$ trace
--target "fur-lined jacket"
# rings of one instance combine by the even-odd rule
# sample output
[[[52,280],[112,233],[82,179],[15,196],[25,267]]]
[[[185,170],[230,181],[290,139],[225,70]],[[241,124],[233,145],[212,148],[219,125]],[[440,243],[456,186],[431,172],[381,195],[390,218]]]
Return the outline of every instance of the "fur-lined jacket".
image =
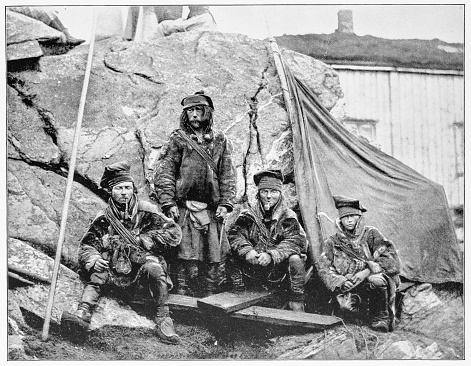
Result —
[[[335,223],[337,229],[337,233],[333,235],[325,242],[323,251],[318,262],[318,273],[327,287],[332,291],[339,290],[346,281],[348,276],[353,275],[362,270],[368,267],[376,267],[368,265],[370,261],[379,264],[380,272],[370,272],[373,273],[383,273],[395,281],[397,285],[399,282],[400,262],[395,245],[390,241],[375,227],[362,225],[362,216],[358,221],[354,232],[350,233],[345,230],[338,217]]]
[[[233,146],[223,133],[214,131],[211,125],[207,127],[203,141],[197,141],[196,135],[193,134],[186,121],[180,121],[180,130],[190,138],[209,154],[218,169],[216,173],[206,162],[177,131],[172,132],[161,153],[154,180],[158,200],[164,210],[168,207],[175,205],[185,207],[185,201],[196,201],[208,204],[208,209],[214,210],[220,205],[225,206],[230,213],[233,209],[236,190],[235,170],[232,161]]]
[[[156,205],[138,199],[135,193],[130,202],[128,210],[125,215],[118,210],[110,197],[108,207],[104,210],[99,212],[81,240],[79,250],[79,262],[84,273],[90,273],[97,259],[102,258],[109,261],[110,268],[116,275],[132,277],[149,256],[157,258],[164,255],[170,246],[177,246],[181,240],[181,229],[173,220],[165,217],[158,209]],[[122,224],[134,237],[139,246],[136,248],[131,245],[117,233],[111,224],[108,215],[112,215],[115,219],[120,220]],[[128,274],[123,274],[117,271],[117,256],[123,254],[131,261],[132,271]]]
[[[270,254],[275,265],[295,254],[306,253],[306,235],[296,216],[295,212],[286,207],[283,196],[274,208],[272,217],[270,223],[265,223],[263,219],[263,209],[259,202],[254,209],[247,209],[242,211],[235,222],[231,227],[228,233],[228,238],[234,255],[238,256],[243,259],[247,253],[253,249],[259,253],[266,252]],[[270,228],[267,230],[268,238],[263,235],[260,224]],[[259,220],[259,226],[255,221]]]

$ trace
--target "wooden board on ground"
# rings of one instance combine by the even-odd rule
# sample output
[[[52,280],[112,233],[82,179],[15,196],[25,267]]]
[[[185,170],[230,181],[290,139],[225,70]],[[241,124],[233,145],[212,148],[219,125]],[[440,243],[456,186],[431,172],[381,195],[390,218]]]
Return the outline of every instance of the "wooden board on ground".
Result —
[[[168,303],[167,303],[170,309],[175,310],[197,310],[198,308],[197,302],[198,298],[187,296],[175,294],[170,294],[169,296]]]
[[[341,323],[341,319],[334,316],[322,315],[310,313],[296,312],[290,310],[276,309],[257,306],[253,306],[234,312],[230,317],[257,321],[274,324],[290,326],[296,326],[317,329],[323,329],[336,324]]]
[[[244,291],[235,293],[225,292],[213,295],[197,300],[198,307],[207,312],[213,311],[222,314],[228,314],[243,309],[261,302],[262,301],[267,299],[273,295],[273,292],[269,291]]]

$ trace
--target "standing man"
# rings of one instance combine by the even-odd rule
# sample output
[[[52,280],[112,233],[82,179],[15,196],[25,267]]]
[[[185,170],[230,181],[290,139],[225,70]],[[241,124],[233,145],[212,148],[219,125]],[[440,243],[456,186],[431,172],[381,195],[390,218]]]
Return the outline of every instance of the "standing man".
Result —
[[[88,328],[95,308],[104,289],[115,289],[131,304],[150,297],[157,333],[162,342],[173,344],[179,343],[180,339],[174,330],[173,322],[169,315],[169,309],[166,303],[168,298],[168,288],[172,286],[164,257],[167,248],[179,245],[181,238],[181,229],[174,221],[164,216],[155,205],[138,199],[128,163],[120,162],[105,167],[105,171],[100,183],[101,187],[108,191],[111,196],[105,210],[98,213],[80,242],[79,262],[87,280],[77,311],[72,314],[64,312],[61,323]]]
[[[200,91],[186,97],[181,102],[183,109],[180,119],[180,128],[172,132],[168,141],[161,153],[155,176],[156,195],[164,213],[179,223],[182,229],[182,239],[178,255],[178,293],[185,295],[209,295],[215,292],[220,278],[220,266],[230,248],[224,230],[224,220],[228,212],[232,211],[236,187],[235,172],[232,162],[232,145],[223,133],[213,130],[213,103],[210,97]],[[203,286],[202,293],[197,293],[200,282]]]
[[[367,211],[358,200],[341,196],[333,196],[334,202],[340,216],[335,220],[337,232],[325,241],[323,253],[320,255],[318,273],[328,289],[332,291],[342,310],[352,311],[356,312],[360,309],[359,304],[365,304],[369,301],[369,315],[371,328],[381,332],[393,331],[395,319],[395,297],[396,289],[399,283],[400,262],[395,245],[384,236],[374,226],[365,226],[362,221],[363,213]]]
[[[228,276],[231,282],[237,286],[239,282],[234,274],[234,267],[238,268],[241,274],[244,285],[250,287],[276,287],[284,283],[289,282],[289,306],[292,311],[304,312],[304,286],[306,275],[304,260],[301,258],[301,254],[306,252],[306,235],[294,212],[287,207],[282,192],[283,175],[280,170],[267,170],[254,174],[254,181],[258,189],[256,206],[242,211],[236,221],[231,227],[228,235],[231,246],[234,261],[232,267],[228,261]]]

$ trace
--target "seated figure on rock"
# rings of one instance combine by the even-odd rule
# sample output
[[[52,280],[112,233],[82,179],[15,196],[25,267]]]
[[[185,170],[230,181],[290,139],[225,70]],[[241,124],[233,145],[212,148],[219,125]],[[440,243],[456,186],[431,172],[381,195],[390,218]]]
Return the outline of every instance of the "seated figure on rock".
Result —
[[[290,310],[304,312],[304,287],[306,276],[305,263],[304,259],[307,245],[305,233],[297,218],[295,212],[288,208],[282,192],[283,176],[280,170],[266,170],[254,174],[254,181],[258,189],[256,205],[240,212],[235,222],[229,229],[228,236],[232,252],[226,264],[226,276],[228,280],[236,290],[251,289],[287,290]]]
[[[63,33],[62,42],[63,43],[73,46],[79,45],[85,42],[85,40],[76,38],[71,35],[66,27],[64,26],[59,17],[57,11],[50,7],[39,7],[19,6],[17,7],[7,7],[7,10],[15,12],[24,15],[42,22],[43,23],[48,26]]]
[[[116,292],[122,299],[132,305],[145,305],[156,324],[156,332],[161,341],[172,344],[179,343],[180,339],[175,332],[167,303],[169,290],[172,286],[164,256],[169,248],[178,246],[181,240],[181,229],[174,221],[161,213],[155,205],[138,198],[133,179],[130,174],[130,165],[126,162],[119,162],[107,166],[100,183],[101,187],[108,191],[111,196],[105,210],[99,212],[80,242],[79,261],[83,275],[87,281],[77,310],[72,314],[64,312],[61,323],[69,328],[88,329],[94,311],[100,298],[107,290]]]
[[[333,196],[335,206],[338,210],[339,216],[335,222],[337,232],[326,241],[318,263],[318,272],[323,281],[332,294],[339,306],[339,310],[346,315],[367,315],[372,329],[383,332],[393,331],[395,321],[395,298],[396,290],[399,285],[400,262],[395,245],[390,241],[373,226],[367,226],[363,224],[363,213],[367,211],[358,200],[341,196]]]

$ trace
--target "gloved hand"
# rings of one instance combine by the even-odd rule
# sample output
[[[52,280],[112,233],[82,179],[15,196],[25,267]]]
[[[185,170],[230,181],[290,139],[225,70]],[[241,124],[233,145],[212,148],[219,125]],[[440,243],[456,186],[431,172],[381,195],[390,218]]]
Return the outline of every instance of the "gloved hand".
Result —
[[[108,269],[109,269],[109,263],[108,261],[103,259],[104,258],[100,258],[96,260],[96,261],[93,268],[95,272],[102,272]]]
[[[227,215],[227,208],[225,206],[221,206],[221,205],[217,207],[216,213],[215,215],[216,219],[220,219],[224,220]]]
[[[272,260],[272,258],[270,254],[265,252],[264,253],[260,253],[258,256],[258,264],[262,266],[267,266]]]
[[[170,207],[167,210],[166,216],[171,218],[176,222],[178,221],[180,214],[179,215],[179,210],[177,206],[174,205]]]
[[[252,249],[251,251],[247,253],[245,257],[246,261],[253,265],[258,264],[258,253],[254,250]]]

